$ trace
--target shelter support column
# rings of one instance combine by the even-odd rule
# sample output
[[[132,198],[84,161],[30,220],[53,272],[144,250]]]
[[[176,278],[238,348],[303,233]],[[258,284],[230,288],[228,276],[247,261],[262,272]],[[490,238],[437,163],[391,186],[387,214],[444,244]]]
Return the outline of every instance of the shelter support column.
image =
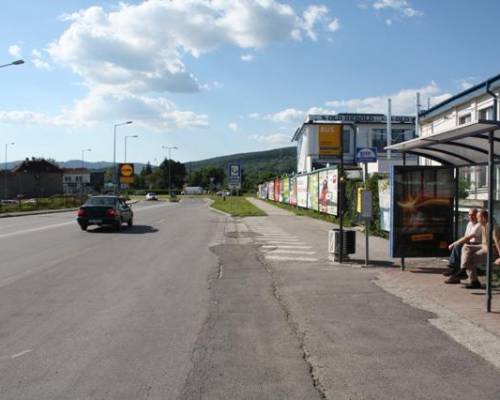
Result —
[[[486,304],[487,312],[491,312],[492,292],[492,275],[493,253],[493,232],[494,194],[494,182],[495,184],[494,175],[494,131],[489,131],[489,150],[488,173],[488,224],[489,228],[487,233],[488,237],[488,249],[486,271],[487,278],[486,287]]]
[[[456,240],[460,237],[458,235],[459,213],[459,169],[457,166],[455,169],[455,192],[454,213],[454,240]]]
[[[405,258],[403,254],[401,257],[401,270],[404,271],[405,269]],[[403,166],[406,166],[406,152],[402,152],[402,162]]]

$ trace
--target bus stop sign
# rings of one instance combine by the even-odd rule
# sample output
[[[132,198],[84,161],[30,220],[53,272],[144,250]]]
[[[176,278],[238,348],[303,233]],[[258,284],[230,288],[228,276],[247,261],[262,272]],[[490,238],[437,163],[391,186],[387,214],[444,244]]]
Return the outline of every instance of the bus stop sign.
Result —
[[[377,160],[377,148],[375,147],[362,147],[356,149],[356,162],[361,163],[376,162]]]

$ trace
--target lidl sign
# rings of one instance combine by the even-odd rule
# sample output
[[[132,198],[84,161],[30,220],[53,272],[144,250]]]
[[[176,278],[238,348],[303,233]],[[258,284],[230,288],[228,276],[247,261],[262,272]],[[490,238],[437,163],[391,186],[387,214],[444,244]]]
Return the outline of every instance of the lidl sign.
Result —
[[[129,184],[134,182],[134,164],[128,163],[121,163],[123,164],[119,164],[119,169],[120,183],[125,184]]]

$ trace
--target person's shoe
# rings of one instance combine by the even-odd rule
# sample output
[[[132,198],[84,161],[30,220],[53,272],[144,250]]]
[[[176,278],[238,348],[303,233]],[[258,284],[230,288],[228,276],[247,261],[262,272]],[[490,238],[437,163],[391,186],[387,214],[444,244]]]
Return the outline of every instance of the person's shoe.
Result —
[[[459,284],[460,282],[460,280],[458,276],[457,275],[453,275],[448,278],[448,279],[444,281],[444,283],[449,284]]]
[[[450,267],[448,267],[448,269],[441,275],[446,276],[448,277],[451,276],[457,272],[456,270]]]
[[[469,289],[481,289],[482,287],[481,283],[477,280],[478,281],[472,281],[471,283],[464,285],[464,288]]]
[[[465,269],[461,269],[457,274],[458,278],[461,280],[467,279],[468,278],[467,273]]]

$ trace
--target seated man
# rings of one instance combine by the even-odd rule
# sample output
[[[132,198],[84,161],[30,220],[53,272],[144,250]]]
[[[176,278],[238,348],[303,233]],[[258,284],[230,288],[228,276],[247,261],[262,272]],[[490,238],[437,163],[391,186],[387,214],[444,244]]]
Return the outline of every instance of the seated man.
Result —
[[[470,283],[464,287],[468,289],[477,289],[482,287],[477,277],[477,269],[478,265],[486,262],[489,244],[488,241],[488,235],[489,225],[487,224],[488,216],[488,212],[482,209],[478,214],[478,218],[482,231],[482,244],[466,244],[463,246],[461,260],[461,269],[458,273],[451,276],[445,283],[459,283],[461,279],[461,276],[465,270],[469,272]],[[500,231],[498,226],[494,225],[493,230],[493,239],[494,243],[493,254],[496,259],[500,253]]]
[[[481,233],[481,227],[477,216],[478,210],[475,208],[471,208],[468,213],[469,221],[466,228],[464,236],[449,245],[449,249],[451,252],[449,259],[448,270],[442,275],[447,276],[451,276],[459,272],[460,268],[461,255],[462,249],[464,244],[480,244],[482,240]],[[461,277],[463,279],[468,278],[464,270]]]

